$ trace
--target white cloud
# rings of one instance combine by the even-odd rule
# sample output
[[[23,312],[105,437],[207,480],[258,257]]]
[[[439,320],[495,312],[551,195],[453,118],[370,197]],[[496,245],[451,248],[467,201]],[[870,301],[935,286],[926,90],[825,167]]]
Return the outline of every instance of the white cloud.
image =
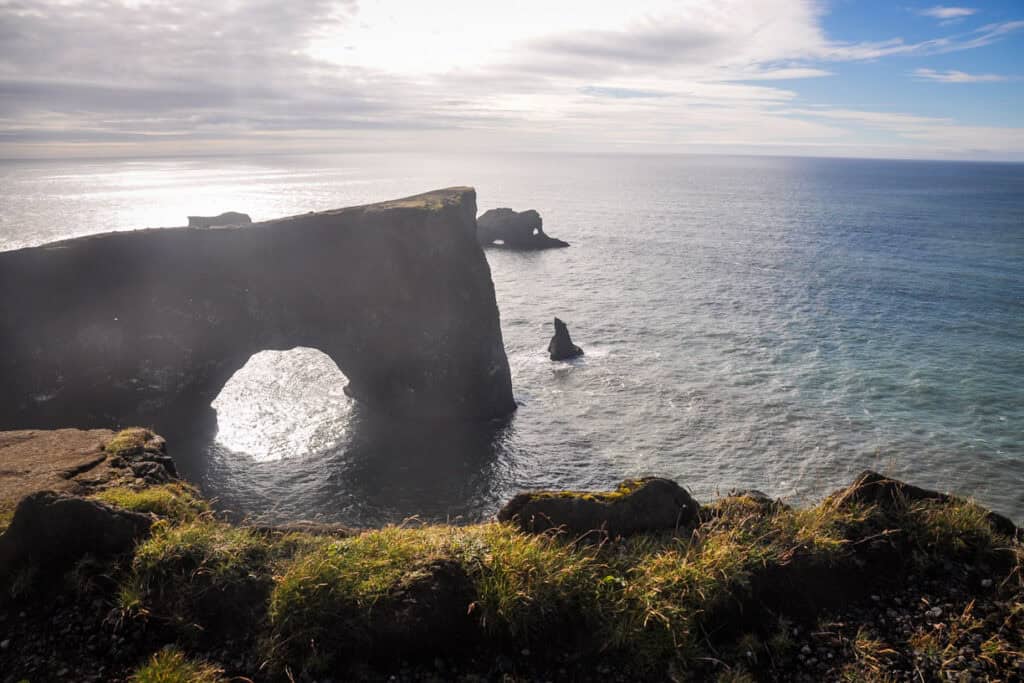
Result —
[[[817,0],[632,0],[628,3],[534,0],[513,3],[443,0],[430,3],[390,0],[255,0],[227,3],[187,0],[0,0],[0,138],[7,153],[48,145],[63,152],[71,148],[203,151],[233,147],[321,149],[336,145],[385,148],[413,144],[472,144],[592,149],[595,145],[678,151],[735,146],[745,149],[855,149],[858,127],[881,127],[868,113],[794,113],[796,80],[832,76],[834,63],[944,53],[983,47],[1024,29],[1024,21],[1008,21],[949,36],[911,43],[899,39],[843,44],[828,38],[822,26],[823,4]],[[930,119],[887,129],[908,145],[917,140],[905,126],[930,126],[931,135],[964,141],[963,127]],[[957,82],[963,77],[992,80],[993,76],[924,70],[914,73],[919,78]],[[992,139],[978,128],[979,140]]]
[[[938,71],[932,69],[922,68],[914,70],[913,75],[919,79],[947,83],[975,83],[1004,82],[1008,80],[1008,77],[995,74],[971,74],[961,71],[956,70]]]
[[[922,15],[942,20],[955,20],[964,18],[975,14],[977,10],[972,8],[949,6],[935,6],[930,8],[922,10],[918,13]]]

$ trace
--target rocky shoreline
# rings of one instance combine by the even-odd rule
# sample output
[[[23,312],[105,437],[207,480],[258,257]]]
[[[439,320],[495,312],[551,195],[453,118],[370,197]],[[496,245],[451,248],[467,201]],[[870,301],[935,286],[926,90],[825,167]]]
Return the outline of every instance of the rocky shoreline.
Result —
[[[228,524],[191,486],[178,480],[162,439],[145,429],[0,433],[5,465],[31,459],[33,470],[7,466],[0,480],[0,571],[5,577],[0,603],[0,681],[62,681],[620,680],[837,681],[1020,680],[1024,675],[1024,557],[1019,532],[1009,520],[962,499],[868,473],[813,507],[798,509],[750,490],[701,504],[674,483],[659,479],[628,481],[609,492],[536,492],[517,496],[492,522],[467,526],[408,524],[365,530],[297,525],[284,529]]]

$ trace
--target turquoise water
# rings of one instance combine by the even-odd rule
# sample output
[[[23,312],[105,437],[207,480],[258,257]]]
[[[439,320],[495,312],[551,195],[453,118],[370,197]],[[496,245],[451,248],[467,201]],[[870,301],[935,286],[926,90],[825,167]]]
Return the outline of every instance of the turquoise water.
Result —
[[[391,198],[458,183],[476,186],[480,211],[500,206],[539,209],[548,232],[573,244],[569,249],[527,254],[488,250],[519,409],[509,424],[461,427],[400,423],[361,413],[341,391],[345,377],[316,350],[258,354],[215,401],[220,431],[169,434],[182,470],[233,511],[273,520],[319,517],[358,524],[421,518],[480,518],[521,487],[604,487],[626,476],[657,474],[676,478],[703,499],[735,487],[753,487],[795,500],[813,500],[870,466],[927,486],[968,494],[1021,521],[1024,510],[1024,165],[730,157],[528,156],[446,158],[344,155],[328,157],[0,164],[0,248],[17,248],[75,234],[183,223],[185,215],[240,210],[258,219]],[[587,355],[576,363],[551,363],[544,353],[555,314],[564,319]]]

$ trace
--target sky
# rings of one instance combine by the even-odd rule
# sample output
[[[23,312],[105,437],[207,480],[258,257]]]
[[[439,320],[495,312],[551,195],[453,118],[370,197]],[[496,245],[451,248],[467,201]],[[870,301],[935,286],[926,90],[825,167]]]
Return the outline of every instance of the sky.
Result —
[[[1024,161],[1024,2],[1013,0],[936,5],[933,1],[871,0],[430,0],[0,0],[0,158],[391,151],[718,153]]]

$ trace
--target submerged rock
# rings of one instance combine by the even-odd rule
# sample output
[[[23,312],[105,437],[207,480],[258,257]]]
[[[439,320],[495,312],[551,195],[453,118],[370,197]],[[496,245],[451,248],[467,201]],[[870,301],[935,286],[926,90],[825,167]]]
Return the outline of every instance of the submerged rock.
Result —
[[[527,492],[518,494],[501,509],[497,516],[499,521],[512,522],[527,532],[540,532],[559,527],[575,534],[585,534],[592,531],[603,532],[613,536],[687,527],[696,524],[699,518],[699,505],[690,494],[675,482],[664,478],[650,477],[622,482],[613,492]]]
[[[237,212],[226,212],[216,216],[209,217],[197,216],[188,216],[188,226],[192,228],[206,228],[220,226],[246,225],[252,223],[250,216],[246,214]]]
[[[572,342],[568,329],[564,322],[555,316],[554,321],[555,333],[549,343],[548,351],[551,360],[556,361],[561,360],[565,360],[584,355],[583,350]]]
[[[544,232],[541,218],[538,212],[534,210],[518,212],[508,208],[500,208],[487,211],[477,219],[477,238],[482,246],[503,246],[507,248],[527,250],[568,247],[568,243],[549,236]]]
[[[514,412],[515,406],[489,266],[475,238],[476,192],[470,187],[458,187],[379,204],[295,216],[251,225],[243,230],[153,229],[81,237],[48,245],[0,253],[0,338],[6,342],[0,360],[0,428],[148,424],[160,429],[203,414],[231,376],[257,352],[314,346],[332,358],[349,380],[348,393],[370,408],[396,417],[490,419]]]

